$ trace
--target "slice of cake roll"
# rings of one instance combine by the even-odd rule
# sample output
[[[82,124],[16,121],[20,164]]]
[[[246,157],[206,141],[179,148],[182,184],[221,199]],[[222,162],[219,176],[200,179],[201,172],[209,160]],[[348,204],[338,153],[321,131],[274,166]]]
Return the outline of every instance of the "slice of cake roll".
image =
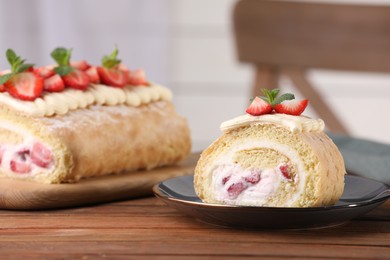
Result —
[[[109,67],[94,67],[85,62],[69,63],[70,50],[58,49],[51,55],[57,58],[58,66],[35,68],[25,65],[11,50],[6,53],[13,68],[11,72],[4,72],[0,80],[0,87],[5,88],[0,94],[0,176],[44,183],[52,183],[75,182],[80,179],[152,168],[175,164],[190,153],[191,143],[187,120],[176,113],[172,101],[172,93],[165,87],[146,81],[143,71],[130,71],[116,61],[116,53],[107,58],[115,66]],[[67,59],[64,63],[59,60],[64,53]]]
[[[303,111],[302,106],[306,107],[307,101],[283,101],[279,104],[270,105],[270,110],[263,100],[255,100],[246,112],[250,113],[225,122],[221,126],[222,136],[218,139],[202,153],[195,170],[195,178],[194,182],[196,193],[204,202],[234,205],[283,207],[310,207],[332,205],[338,201],[343,192],[345,169],[343,159],[337,147],[324,132],[324,122],[320,119],[313,119],[298,115]],[[264,104],[267,108],[267,112],[263,115],[263,108]],[[255,106],[257,112],[252,115]]]

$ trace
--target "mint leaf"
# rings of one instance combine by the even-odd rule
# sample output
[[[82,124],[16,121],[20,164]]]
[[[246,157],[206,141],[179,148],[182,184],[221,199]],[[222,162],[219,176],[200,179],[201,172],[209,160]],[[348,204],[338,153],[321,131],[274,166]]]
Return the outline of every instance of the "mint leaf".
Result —
[[[34,66],[34,64],[22,64],[16,68],[15,73],[20,73],[25,71],[30,68]]]
[[[24,64],[25,60],[21,59],[21,57],[17,56],[15,52],[11,49],[7,49],[6,53],[7,59],[11,66],[11,70],[14,74],[23,72],[34,65],[35,64]]]
[[[119,51],[117,47],[115,47],[114,51],[109,55],[107,55],[103,56],[102,61],[102,63],[103,67],[108,68],[112,68],[116,66],[121,63],[121,60],[117,59],[117,56]]]
[[[59,66],[54,68],[55,73],[61,75],[59,76],[64,76],[70,73],[73,69],[72,67],[68,66]]]
[[[265,96],[265,98],[261,98],[270,104],[273,104],[274,100],[278,94],[279,93],[279,89],[273,89],[271,90],[267,89],[263,89],[262,91]]]
[[[15,73],[10,73],[0,76],[0,85],[1,85],[7,82],[14,74]]]
[[[6,54],[7,59],[8,61],[11,65],[15,63],[18,60],[20,60],[20,57],[17,56],[15,52],[11,49],[7,49]]]
[[[51,52],[51,57],[56,61],[59,66],[69,66],[69,63],[71,55],[72,49],[68,49],[70,50],[60,47],[58,48],[57,48]]]
[[[293,94],[289,93],[286,93],[278,97],[274,100],[272,104],[273,106],[277,104],[279,104],[286,100],[291,100],[295,99],[295,96]]]

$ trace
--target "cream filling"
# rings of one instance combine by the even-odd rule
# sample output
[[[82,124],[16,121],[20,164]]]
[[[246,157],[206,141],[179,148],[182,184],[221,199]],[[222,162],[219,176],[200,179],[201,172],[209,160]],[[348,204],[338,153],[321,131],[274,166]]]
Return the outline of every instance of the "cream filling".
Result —
[[[227,121],[223,122],[220,127],[221,131],[226,131],[240,127],[245,126],[252,124],[272,123],[280,125],[289,129],[292,133],[311,132],[320,132],[324,130],[325,126],[324,121],[320,119],[313,119],[308,117],[302,116],[296,116],[284,114],[279,114],[269,114],[258,116],[254,116],[247,114],[237,117]]]
[[[172,94],[170,90],[162,86],[153,84],[149,86],[126,86],[123,88],[116,88],[98,84],[94,84],[84,91],[68,88],[61,92],[57,93],[44,93],[43,96],[33,101],[25,101],[17,99],[5,92],[0,93],[0,102],[14,109],[36,117],[51,116],[56,114],[59,115],[63,115],[67,113],[71,110],[85,108],[93,104],[112,106],[121,105],[137,106],[160,100],[165,100],[170,101],[172,98]]]
[[[307,174],[304,167],[304,163],[297,152],[289,146],[278,143],[272,142],[268,140],[244,140],[239,144],[233,147],[228,151],[222,155],[217,158],[211,169],[206,170],[213,172],[220,166],[227,165],[233,165],[234,163],[233,157],[235,153],[242,150],[246,150],[255,149],[259,147],[273,149],[285,155],[295,164],[298,174],[295,178],[294,183],[296,186],[296,192],[290,196],[285,203],[286,206],[291,206],[303,193],[305,188],[306,178]],[[267,184],[268,189],[265,189],[266,192],[262,195],[265,197],[258,196],[260,200],[264,200],[266,195],[265,194],[271,194],[277,186],[279,187],[282,174],[274,174],[276,169],[264,169],[262,173],[269,180],[266,183],[274,182],[276,184],[272,185]],[[211,182],[211,186],[217,190],[213,190],[215,196],[220,196],[224,195],[218,193],[218,183],[221,176],[217,177],[218,173],[217,172],[217,176],[212,175]],[[243,196],[241,199],[248,201],[249,199],[247,196]],[[277,177],[271,177],[273,176],[280,176],[275,179],[271,179]],[[248,174],[248,172],[244,172],[243,175]]]
[[[273,169],[267,169],[261,170],[259,169],[245,170],[238,165],[228,164],[219,166],[214,172],[213,179],[213,189],[216,200],[233,205],[262,205],[266,203],[269,197],[273,195],[283,183],[288,181],[277,168]],[[232,197],[228,189],[238,184],[243,185],[244,189],[236,196]],[[256,183],[251,183],[244,180],[251,177],[255,171],[259,176],[259,181]],[[225,178],[230,178],[225,183],[223,182]]]

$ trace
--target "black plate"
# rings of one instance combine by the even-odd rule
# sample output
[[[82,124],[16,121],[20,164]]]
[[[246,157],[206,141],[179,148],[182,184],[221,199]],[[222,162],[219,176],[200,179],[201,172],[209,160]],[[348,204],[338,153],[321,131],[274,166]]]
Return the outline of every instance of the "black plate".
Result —
[[[186,176],[170,179],[154,186],[153,190],[156,196],[164,201],[167,205],[171,206],[184,213],[205,222],[224,226],[250,228],[285,229],[298,229],[315,228],[335,226],[362,215],[368,212],[387,200],[390,196],[390,190],[385,184],[365,178],[355,176],[347,175],[345,179],[345,187],[344,192],[340,200],[333,206],[306,208],[255,207],[243,206],[234,206],[204,203],[199,199],[195,193],[193,185],[193,176]]]

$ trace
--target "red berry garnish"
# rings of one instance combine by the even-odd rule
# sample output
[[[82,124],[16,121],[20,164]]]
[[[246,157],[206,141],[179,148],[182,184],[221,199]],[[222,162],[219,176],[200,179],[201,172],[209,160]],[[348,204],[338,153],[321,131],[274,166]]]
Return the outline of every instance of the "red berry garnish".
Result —
[[[13,75],[4,85],[9,94],[19,99],[28,101],[32,101],[36,99],[36,98],[40,96],[43,90],[43,79],[39,76],[31,72],[24,72]]]
[[[48,78],[54,75],[55,74],[54,69],[52,66],[46,66],[42,67],[36,68],[34,70],[34,73],[38,74],[40,76],[44,79]]]
[[[304,111],[308,104],[308,100],[306,99],[304,100],[288,100],[281,102],[283,103],[277,104],[275,106],[275,111],[278,113],[280,113],[292,115],[297,115],[295,116],[301,115],[303,111]]]
[[[100,78],[96,67],[91,66],[90,68],[85,71],[85,72],[88,76],[90,80],[90,83],[94,83],[95,84],[100,83]]]
[[[122,88],[123,87],[127,84],[128,79],[127,78],[127,73],[116,68],[112,68],[98,67],[97,69],[101,82],[105,84],[110,86]]]
[[[142,69],[136,69],[138,70],[129,71],[128,74],[128,83],[129,85],[138,86],[148,86],[149,84],[147,80],[146,79],[146,75],[144,70]]]
[[[262,99],[258,97],[255,97],[255,98],[247,109],[246,112],[247,113],[254,116],[257,116],[270,113],[272,110],[272,106],[268,103]]]
[[[90,69],[90,65],[84,60],[79,60],[81,61],[70,61],[70,66],[73,68],[84,71],[88,69],[89,67]]]
[[[90,83],[90,80],[87,74],[83,71],[77,69],[73,69],[71,72],[63,76],[62,75],[63,82],[64,80],[65,85],[71,88],[82,90],[86,90],[88,87]]]
[[[44,80],[44,90],[48,91],[49,92],[61,92],[65,87],[64,81],[62,79],[60,75],[56,74]]]

